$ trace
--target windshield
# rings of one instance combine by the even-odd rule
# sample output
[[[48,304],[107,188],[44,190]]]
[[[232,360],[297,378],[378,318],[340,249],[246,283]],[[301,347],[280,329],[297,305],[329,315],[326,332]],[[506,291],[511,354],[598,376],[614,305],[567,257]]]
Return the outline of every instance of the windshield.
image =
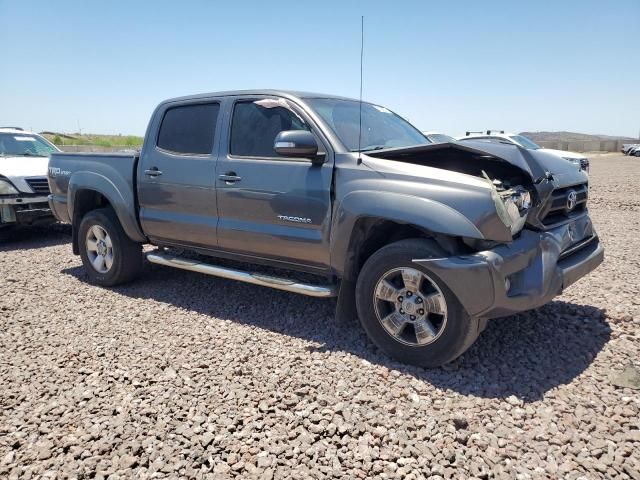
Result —
[[[55,147],[40,136],[28,134],[6,133],[0,133],[0,156],[41,156],[45,157],[57,151]]]
[[[425,136],[408,122],[386,108],[367,103],[362,103],[362,126],[361,151],[420,145],[430,143]],[[315,98],[306,101],[330,127],[349,151],[358,151],[360,123],[360,103],[357,101],[337,99]]]
[[[514,135],[509,137],[526,149],[535,150],[540,149],[541,147],[526,137],[521,135]]]

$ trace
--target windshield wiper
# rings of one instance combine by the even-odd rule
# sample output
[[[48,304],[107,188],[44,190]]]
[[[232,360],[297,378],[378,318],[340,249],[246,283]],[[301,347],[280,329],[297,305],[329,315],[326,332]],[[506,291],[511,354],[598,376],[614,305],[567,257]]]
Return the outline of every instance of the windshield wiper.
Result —
[[[25,153],[17,154],[12,154],[12,156],[28,156],[41,157],[45,157],[48,155],[33,154],[35,153],[27,152],[23,152]]]
[[[369,151],[380,150],[390,148],[392,148],[385,145],[373,145],[361,149],[360,152],[365,152]],[[357,150],[351,150],[354,151],[359,151]]]

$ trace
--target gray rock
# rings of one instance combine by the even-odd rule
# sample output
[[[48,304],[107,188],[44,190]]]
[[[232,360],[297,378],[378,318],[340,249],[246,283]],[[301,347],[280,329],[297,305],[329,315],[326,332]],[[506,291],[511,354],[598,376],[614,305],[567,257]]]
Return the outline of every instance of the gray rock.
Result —
[[[223,474],[229,473],[231,470],[231,468],[227,463],[221,462],[215,464],[214,469],[213,468],[214,473]]]
[[[200,442],[202,446],[206,448],[207,447],[212,443],[215,438],[215,435],[210,432],[204,432],[200,437]]]
[[[452,419],[454,425],[457,430],[465,429],[468,428],[469,424],[467,418],[459,414],[455,416],[454,415],[453,421]]]
[[[630,365],[627,365],[623,371],[619,373],[611,373],[610,380],[613,385],[623,388],[640,389],[640,369],[631,363]]]
[[[3,458],[1,463],[4,465],[9,465],[13,463],[15,459],[15,452],[13,451],[9,451]]]

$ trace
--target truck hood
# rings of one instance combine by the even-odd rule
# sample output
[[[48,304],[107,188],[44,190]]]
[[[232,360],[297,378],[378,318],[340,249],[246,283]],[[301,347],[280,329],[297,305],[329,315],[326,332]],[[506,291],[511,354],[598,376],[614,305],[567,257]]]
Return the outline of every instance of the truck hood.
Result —
[[[515,145],[467,141],[463,144],[456,142],[433,144],[428,144],[410,147],[388,149],[370,152],[365,154],[372,157],[426,165],[447,170],[453,170],[478,176],[477,172],[484,170],[483,161],[497,162],[514,167],[527,176],[530,182],[537,185],[547,180],[552,180],[556,187],[560,187],[587,182],[587,176],[578,170],[575,165],[556,155],[544,150],[528,150]],[[466,164],[459,168],[451,168],[446,160],[455,153],[458,157],[466,153]]]
[[[15,156],[17,157],[0,157],[0,175],[9,179],[18,190],[24,193],[32,193],[32,191],[25,181],[25,178],[34,177],[46,177],[47,173],[49,157]]]
[[[542,148],[537,150],[539,152],[544,152],[559,156],[565,159],[586,159],[585,155],[574,152],[561,150],[551,149],[546,148]]]

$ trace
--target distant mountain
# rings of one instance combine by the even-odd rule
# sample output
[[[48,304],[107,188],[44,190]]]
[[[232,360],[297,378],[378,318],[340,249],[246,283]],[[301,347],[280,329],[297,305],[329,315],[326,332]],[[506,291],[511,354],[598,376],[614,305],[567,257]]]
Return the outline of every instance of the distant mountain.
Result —
[[[549,132],[544,131],[540,132],[521,132],[520,134],[529,138],[535,142],[574,142],[597,141],[615,140],[630,141],[637,141],[637,139],[620,136],[598,135],[585,134],[573,132],[560,131],[556,132]]]

